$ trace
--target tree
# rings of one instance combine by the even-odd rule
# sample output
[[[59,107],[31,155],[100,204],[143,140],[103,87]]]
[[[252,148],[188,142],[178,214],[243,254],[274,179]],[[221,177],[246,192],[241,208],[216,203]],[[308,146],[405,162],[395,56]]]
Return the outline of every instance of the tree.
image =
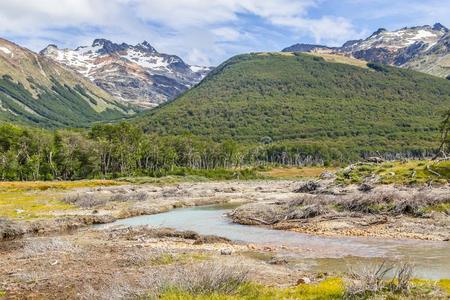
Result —
[[[441,142],[438,153],[437,154],[433,159],[437,159],[441,154],[446,160],[447,158],[447,152],[450,145],[450,110],[447,110],[449,111],[445,114],[444,119],[441,125]]]

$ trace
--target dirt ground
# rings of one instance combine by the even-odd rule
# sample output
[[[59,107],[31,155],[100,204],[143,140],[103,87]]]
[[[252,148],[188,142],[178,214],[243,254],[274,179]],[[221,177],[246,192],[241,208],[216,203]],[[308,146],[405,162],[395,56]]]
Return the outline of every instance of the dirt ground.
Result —
[[[272,226],[272,228],[324,235],[371,236],[433,240],[449,240],[450,217],[447,210],[450,199],[450,187],[360,186],[343,186],[335,184],[331,179],[314,182],[283,180],[185,183],[171,185],[129,185],[77,188],[62,192],[61,201],[71,205],[74,209],[46,211],[46,217],[34,219],[0,219],[0,298],[13,299],[112,299],[135,298],[149,295],[161,286],[166,278],[188,267],[208,263],[244,267],[248,269],[250,281],[272,286],[292,286],[305,277],[313,282],[323,276],[292,267],[284,261],[276,259],[277,250],[267,246],[240,244],[218,237],[201,236],[196,233],[146,227],[131,228],[123,227],[94,227],[89,225],[108,223],[121,218],[164,212],[175,208],[232,202],[245,203],[230,214],[232,221],[243,224]]]
[[[270,257],[273,250],[269,248],[259,248],[254,245],[239,245],[217,237],[200,236],[192,232],[181,232],[168,229],[153,229],[146,227],[133,229],[122,227],[102,230],[86,229],[67,234],[51,236],[35,236],[0,243],[0,289],[6,293],[8,299],[113,299],[134,298],[148,294],[166,277],[187,266],[211,262],[218,264],[245,267],[250,271],[249,278],[253,281],[269,285],[295,285],[297,280],[306,276],[313,279],[312,275],[290,268],[286,265],[266,262],[254,258],[248,253]]]

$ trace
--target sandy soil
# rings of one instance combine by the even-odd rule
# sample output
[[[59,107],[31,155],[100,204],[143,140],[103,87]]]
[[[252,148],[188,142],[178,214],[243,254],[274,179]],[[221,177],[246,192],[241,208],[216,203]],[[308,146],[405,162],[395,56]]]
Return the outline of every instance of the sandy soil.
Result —
[[[260,248],[254,245],[238,245],[217,237],[200,236],[192,232],[181,232],[168,229],[153,229],[145,227],[133,229],[121,227],[102,230],[89,229],[54,236],[28,237],[11,241],[0,241],[0,290],[7,292],[7,299],[114,299],[133,298],[148,294],[166,278],[184,268],[206,263],[229,265],[249,269],[249,278],[253,281],[270,285],[295,285],[298,279],[308,276],[314,280],[312,275],[290,268],[285,264],[270,263],[251,257],[250,253],[271,257],[273,250],[269,248]],[[232,254],[223,256],[223,252]]]
[[[181,232],[168,229],[112,227],[102,228],[87,225],[109,223],[119,218],[163,212],[174,208],[230,202],[247,203],[234,211],[230,217],[237,223],[269,226],[280,229],[327,235],[371,236],[439,240],[449,240],[449,215],[445,212],[431,212],[416,204],[424,201],[430,205],[448,203],[450,187],[444,186],[431,188],[383,186],[362,189],[358,186],[340,186],[325,180],[312,189],[305,188],[305,182],[293,181],[262,181],[187,183],[167,186],[145,185],[131,185],[74,189],[66,193],[64,200],[79,208],[71,211],[53,211],[53,218],[30,221],[18,221],[4,220],[0,222],[0,283],[0,294],[6,292],[7,299],[124,299],[147,295],[163,284],[165,279],[182,270],[206,263],[211,263],[243,267],[249,270],[249,279],[264,284],[286,286],[295,285],[300,278],[307,277],[314,281],[318,275],[294,268],[281,259],[277,259],[277,249],[265,246],[237,244],[219,237],[201,236],[193,232]],[[401,210],[397,213],[364,211],[368,206],[386,204]],[[357,207],[360,211],[356,212],[332,210],[343,203],[348,207]],[[396,198],[394,202],[386,200],[386,195]],[[323,205],[311,208],[311,203]]]

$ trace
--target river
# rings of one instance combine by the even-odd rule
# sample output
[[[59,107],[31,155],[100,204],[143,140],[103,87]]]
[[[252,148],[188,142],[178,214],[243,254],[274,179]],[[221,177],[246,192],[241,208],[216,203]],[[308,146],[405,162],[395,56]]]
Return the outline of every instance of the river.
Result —
[[[112,225],[125,225],[129,226],[148,225],[156,227],[168,227],[180,230],[192,230],[204,235],[215,235],[225,237],[237,241],[267,246],[274,246],[281,250],[277,252],[278,256],[284,257],[293,262],[294,266],[318,272],[345,271],[351,266],[358,264],[378,263],[384,260],[407,261],[415,266],[415,276],[419,278],[435,279],[450,278],[450,242],[444,242],[405,240],[394,240],[378,238],[338,237],[324,237],[287,231],[275,230],[265,227],[240,225],[231,222],[225,215],[237,206],[229,204],[176,209],[165,213],[135,217],[116,221]]]

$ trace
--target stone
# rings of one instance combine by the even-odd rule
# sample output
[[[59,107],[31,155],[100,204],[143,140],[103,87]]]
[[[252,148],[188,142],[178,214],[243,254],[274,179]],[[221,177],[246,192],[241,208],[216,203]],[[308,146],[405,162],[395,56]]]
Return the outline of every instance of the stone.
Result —
[[[284,258],[277,257],[273,257],[268,263],[272,265],[284,265],[288,264],[288,261]]]
[[[327,171],[323,172],[320,176],[321,179],[333,179],[337,176],[334,175],[336,174]]]
[[[364,192],[368,192],[374,189],[374,187],[373,186],[366,183],[361,184],[358,188],[358,190]]]
[[[303,185],[294,191],[294,192],[299,193],[310,193],[316,191],[320,186],[320,184],[318,182],[314,181],[309,181]]]
[[[224,248],[220,250],[220,254],[223,255],[232,255],[232,251],[233,253],[232,249],[228,248]]]
[[[303,284],[307,284],[311,283],[311,280],[307,277],[303,277],[297,280],[297,285]]]

